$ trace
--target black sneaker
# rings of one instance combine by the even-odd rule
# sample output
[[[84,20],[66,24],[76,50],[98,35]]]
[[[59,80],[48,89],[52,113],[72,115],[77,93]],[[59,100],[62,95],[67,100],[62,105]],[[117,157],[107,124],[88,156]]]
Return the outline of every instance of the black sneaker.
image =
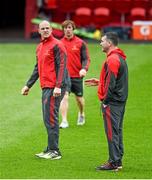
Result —
[[[108,163],[106,163],[103,165],[96,167],[96,170],[105,170],[118,171],[118,167],[112,163],[106,162]]]

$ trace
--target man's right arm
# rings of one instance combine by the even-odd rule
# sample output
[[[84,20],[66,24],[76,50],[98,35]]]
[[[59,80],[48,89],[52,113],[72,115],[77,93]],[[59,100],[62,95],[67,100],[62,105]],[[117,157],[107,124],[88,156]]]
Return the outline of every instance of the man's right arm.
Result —
[[[38,70],[38,65],[37,62],[35,66],[32,74],[28,81],[27,80],[26,86],[30,88],[32,87],[39,77]]]
[[[24,87],[22,88],[21,93],[23,95],[28,95],[29,89],[32,87],[39,77],[38,70],[38,64],[36,64],[34,68],[33,72],[31,76]]]

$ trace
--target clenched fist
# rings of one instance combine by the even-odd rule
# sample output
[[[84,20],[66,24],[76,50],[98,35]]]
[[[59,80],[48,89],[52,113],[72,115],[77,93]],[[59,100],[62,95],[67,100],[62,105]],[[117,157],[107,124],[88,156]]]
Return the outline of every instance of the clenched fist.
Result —
[[[81,69],[79,72],[80,77],[85,77],[86,75],[86,70],[85,69]]]
[[[29,89],[29,87],[25,86],[24,86],[21,91],[21,94],[24,95],[28,95]]]

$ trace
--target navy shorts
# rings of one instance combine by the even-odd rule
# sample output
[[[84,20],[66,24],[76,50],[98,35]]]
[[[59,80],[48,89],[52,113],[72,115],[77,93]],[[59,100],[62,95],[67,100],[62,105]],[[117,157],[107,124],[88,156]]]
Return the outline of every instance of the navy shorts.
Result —
[[[77,96],[82,97],[83,95],[83,78],[71,78],[71,91],[69,91],[73,93]]]

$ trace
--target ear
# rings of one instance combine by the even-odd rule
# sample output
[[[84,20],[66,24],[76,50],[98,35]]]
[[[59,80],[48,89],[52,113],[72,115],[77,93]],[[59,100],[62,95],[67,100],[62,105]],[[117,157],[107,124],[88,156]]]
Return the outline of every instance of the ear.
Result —
[[[112,46],[112,42],[109,40],[108,42],[109,46]]]

